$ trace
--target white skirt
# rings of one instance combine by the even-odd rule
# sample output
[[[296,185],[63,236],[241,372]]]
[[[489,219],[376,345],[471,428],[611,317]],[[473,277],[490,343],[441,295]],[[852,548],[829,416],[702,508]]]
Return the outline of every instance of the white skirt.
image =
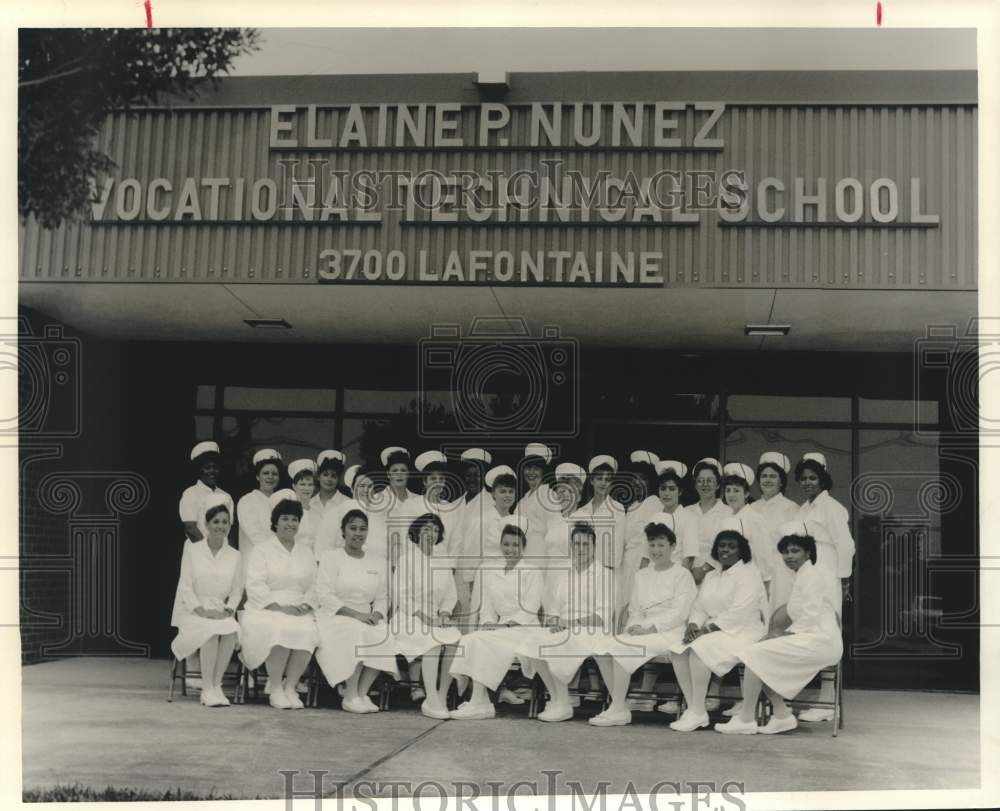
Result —
[[[451,671],[455,674],[468,676],[491,690],[497,690],[516,658],[520,662],[522,673],[528,678],[533,678],[535,671],[534,663],[538,655],[538,628],[520,626],[478,631],[465,635],[461,639],[458,652],[452,664]]]
[[[393,621],[396,626],[392,633],[396,651],[411,662],[439,646],[458,643],[462,638],[461,633],[457,627],[430,627],[414,617],[394,617]]]
[[[615,662],[629,674],[633,673],[646,663],[657,657],[668,655],[674,647],[681,644],[685,630],[685,626],[677,626],[666,631],[640,635],[624,634],[619,634],[617,638],[617,647],[621,650],[612,653]]]
[[[178,633],[170,645],[173,655],[178,659],[185,659],[195,653],[211,638],[218,635],[226,635],[239,632],[239,626],[233,616],[221,619],[211,619],[192,614],[186,614],[178,618]]]
[[[786,699],[793,699],[822,669],[839,663],[843,653],[843,643],[838,629],[837,633],[809,632],[797,633],[760,641],[743,650],[739,657],[748,669],[760,678],[766,685]]]
[[[531,645],[529,659],[546,663],[555,679],[566,684],[570,682],[586,659],[593,656],[620,653],[622,648],[613,635],[599,629],[579,628],[554,633],[548,627],[532,630],[533,639],[526,639],[527,644]]]
[[[762,626],[752,626],[733,633],[721,630],[704,634],[688,645],[679,642],[670,648],[671,653],[682,653],[689,649],[717,676],[722,677],[739,663],[741,653],[759,640],[765,634]]]
[[[372,626],[350,617],[339,615],[318,614],[315,619],[320,642],[316,651],[316,659],[330,685],[341,683],[351,676],[359,662],[370,668],[390,673],[395,679],[400,679],[396,661],[396,643],[385,622]]]
[[[247,668],[254,669],[262,664],[275,646],[312,653],[318,645],[319,639],[314,615],[294,616],[277,611],[247,608],[243,613],[240,623],[239,641],[241,648],[240,656]]]

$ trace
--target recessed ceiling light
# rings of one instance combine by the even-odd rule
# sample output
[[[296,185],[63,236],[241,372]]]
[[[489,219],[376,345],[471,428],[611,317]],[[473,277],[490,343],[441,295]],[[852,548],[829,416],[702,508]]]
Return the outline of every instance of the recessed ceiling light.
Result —
[[[746,336],[787,336],[790,330],[790,325],[761,324],[745,324],[744,331]]]
[[[291,324],[284,319],[280,318],[262,318],[258,319],[246,319],[244,323],[255,329],[291,329]]]

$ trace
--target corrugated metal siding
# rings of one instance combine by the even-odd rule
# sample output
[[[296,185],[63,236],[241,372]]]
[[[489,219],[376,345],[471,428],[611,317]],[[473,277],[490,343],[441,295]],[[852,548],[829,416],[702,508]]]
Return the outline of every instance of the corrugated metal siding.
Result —
[[[173,183],[175,199],[185,177],[247,178],[247,190],[256,178],[280,178],[279,160],[329,158],[329,167],[355,174],[362,169],[506,171],[536,168],[542,159],[555,158],[592,176],[604,167],[617,177],[631,170],[641,178],[663,169],[745,170],[752,185],[768,175],[784,179],[788,206],[793,178],[827,177],[830,189],[842,177],[856,177],[866,186],[878,177],[890,177],[900,185],[900,220],[909,220],[909,178],[921,178],[924,211],[941,215],[938,228],[839,227],[719,227],[717,214],[708,211],[696,227],[650,227],[402,226],[402,212],[385,212],[382,225],[273,223],[73,225],[47,232],[31,220],[22,227],[20,245],[21,280],[315,282],[319,254],[324,248],[402,249],[412,271],[418,251],[427,251],[431,267],[442,267],[450,250],[583,251],[592,259],[598,251],[662,251],[667,285],[742,287],[808,287],[906,289],[975,289],[977,284],[976,205],[976,108],[959,106],[923,107],[819,106],[729,106],[714,133],[724,139],[723,151],[435,149],[353,150],[269,150],[270,110],[153,111],[109,116],[101,141],[120,168],[116,180],[166,178]],[[528,107],[513,106],[509,136],[517,143],[528,142]],[[701,121],[690,108],[683,118],[684,143],[691,143]],[[464,111],[460,132],[470,143],[478,137],[471,106]],[[318,131],[331,131],[344,110],[320,110]],[[571,132],[570,105],[564,104],[564,131]],[[603,129],[609,134],[611,115],[604,114]],[[374,131],[375,110],[369,110],[370,131]]]

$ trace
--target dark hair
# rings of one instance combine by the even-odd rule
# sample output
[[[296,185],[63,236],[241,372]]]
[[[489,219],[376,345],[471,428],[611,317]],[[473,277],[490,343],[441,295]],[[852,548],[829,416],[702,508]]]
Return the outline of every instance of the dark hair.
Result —
[[[519,466],[519,471],[523,472],[524,468],[529,467],[539,467],[543,469],[543,471],[547,469],[548,464],[543,456],[536,454],[524,456]]]
[[[315,482],[317,475],[311,468],[305,468],[298,472],[292,480],[293,484],[297,483],[301,478],[307,475],[311,476]]]
[[[678,489],[683,493],[684,489],[684,477],[680,476],[679,472],[672,468],[668,468],[656,477],[656,488],[657,493],[666,481],[674,481],[677,485]]]
[[[672,546],[676,545],[677,540],[675,532],[664,523],[656,522],[650,522],[645,526],[644,531],[648,541],[661,537],[665,537]]]
[[[821,487],[825,490],[831,490],[833,486],[833,481],[831,476],[827,470],[817,461],[810,459],[803,459],[798,462],[795,469],[795,475],[796,481],[800,481],[805,470],[811,470],[816,473],[819,479]]]
[[[782,536],[777,545],[778,552],[783,554],[790,545],[796,545],[806,551],[811,562],[815,564],[817,560],[816,540],[810,535],[804,536],[792,535]]]
[[[760,480],[762,472],[769,468],[777,472],[780,479],[780,492],[784,493],[787,486],[787,482],[788,476],[783,467],[773,462],[765,462],[758,465],[756,472],[758,483]]]
[[[272,457],[260,461],[254,464],[254,474],[255,478],[260,475],[261,470],[268,465],[273,465],[278,469],[279,478],[282,472],[282,462],[278,458]]]
[[[318,465],[316,473],[317,476],[322,473],[328,470],[335,472],[338,476],[338,478],[342,477],[344,469],[344,462],[340,458],[334,457],[326,457],[321,464]]]
[[[408,452],[397,450],[390,453],[385,465],[385,469],[387,470],[395,464],[405,464],[409,469],[411,466],[411,458]]]
[[[303,514],[303,510],[301,502],[297,499],[293,500],[284,497],[271,511],[271,530],[276,531],[278,518],[283,515],[293,515],[301,521]]]
[[[501,533],[501,540],[504,536],[511,535],[517,536],[523,549],[526,544],[527,538],[524,532],[520,527],[511,524],[507,524],[503,526]]]
[[[749,542],[744,535],[735,530],[723,530],[718,533],[712,545],[711,554],[712,559],[718,561],[718,546],[720,541],[729,540],[736,540],[739,545],[739,552],[741,560],[746,563],[751,561],[752,555]]]
[[[496,476],[491,487],[489,488],[491,492],[498,487],[510,487],[516,491],[518,483],[515,476],[508,474],[501,474]]]
[[[725,476],[722,481],[722,487],[724,488],[730,485],[741,486],[749,496],[750,490],[750,485],[748,481],[741,476],[733,474]]]
[[[574,535],[580,534],[584,534],[588,536],[593,544],[596,544],[597,537],[596,535],[596,531],[590,523],[583,521],[578,521],[573,524],[569,536],[571,540]]]
[[[424,526],[430,524],[437,526],[439,532],[436,544],[443,542],[445,534],[445,530],[442,520],[437,514],[428,512],[421,515],[414,519],[410,525],[407,534],[409,541],[415,545],[419,546],[420,540],[420,534]]]
[[[220,453],[213,450],[203,452],[190,461],[194,469],[200,471],[202,467],[209,462],[213,462],[217,464],[221,464],[221,457]]]
[[[205,516],[206,523],[212,520],[215,516],[221,512],[225,512],[231,519],[230,511],[226,504],[217,504],[207,510]]]
[[[369,523],[367,514],[362,510],[354,508],[347,511],[341,519],[341,528],[342,534],[346,527],[348,522],[354,518],[360,517],[365,521],[366,525]]]
[[[696,479],[699,473],[704,470],[709,470],[714,474],[718,482],[722,482],[722,475],[720,469],[715,465],[709,462],[703,460],[696,463],[691,473],[692,480]]]

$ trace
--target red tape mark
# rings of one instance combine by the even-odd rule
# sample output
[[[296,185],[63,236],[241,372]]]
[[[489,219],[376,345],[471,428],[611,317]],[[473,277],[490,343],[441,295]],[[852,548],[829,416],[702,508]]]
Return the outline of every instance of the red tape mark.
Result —
[[[151,0],[144,0],[144,5],[146,17],[146,22],[147,28],[152,28],[153,26],[152,10],[151,5]]]
[[[876,10],[876,21],[878,26],[881,26],[882,22],[882,3],[877,1]],[[149,0],[147,0],[147,9],[148,5]]]

